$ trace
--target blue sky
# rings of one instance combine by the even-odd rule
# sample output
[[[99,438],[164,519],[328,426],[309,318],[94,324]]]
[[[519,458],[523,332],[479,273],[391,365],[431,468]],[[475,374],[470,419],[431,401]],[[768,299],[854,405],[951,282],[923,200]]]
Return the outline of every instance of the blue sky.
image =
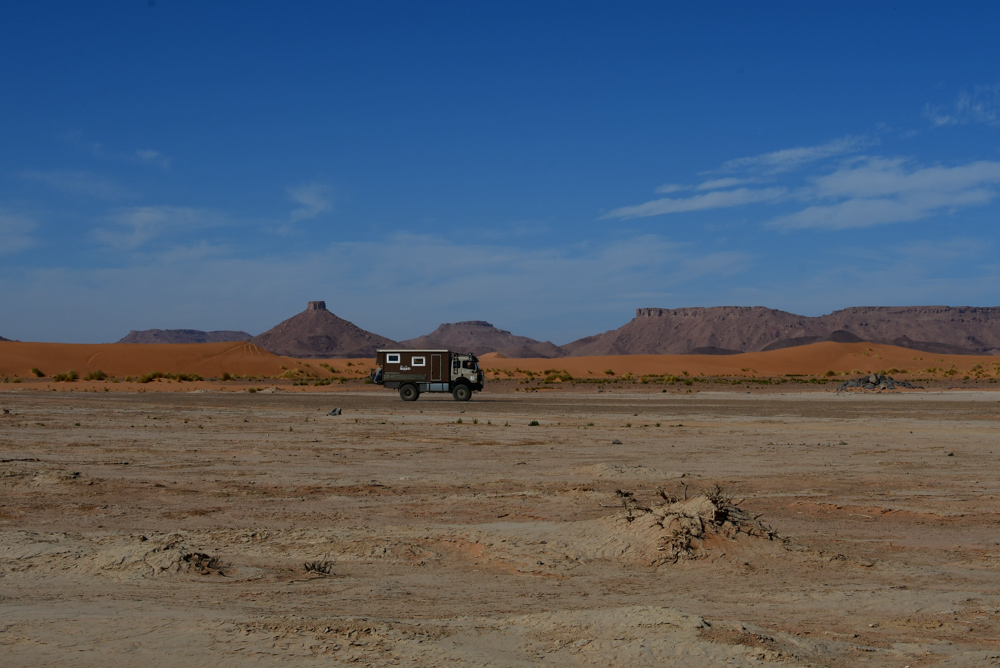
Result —
[[[318,300],[361,327],[398,340],[427,333],[441,323],[482,318],[515,333],[560,343],[621,326],[641,307],[761,305],[813,316],[854,305],[1000,305],[1000,150],[1000,5],[993,3],[625,3],[207,3],[174,1],[42,2],[0,4],[0,335],[21,340],[106,342],[143,328],[241,329],[257,334]]]

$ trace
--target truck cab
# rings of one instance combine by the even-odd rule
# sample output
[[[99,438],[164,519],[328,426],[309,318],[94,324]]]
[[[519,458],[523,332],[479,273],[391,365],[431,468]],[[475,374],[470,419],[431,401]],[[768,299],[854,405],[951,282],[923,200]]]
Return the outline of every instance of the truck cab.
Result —
[[[423,392],[451,393],[456,401],[468,401],[474,391],[482,391],[484,383],[484,374],[479,365],[477,357],[471,353],[459,353],[447,350],[421,350],[381,349],[376,352],[376,367],[371,373],[370,378],[373,383],[398,390],[403,401],[416,401]]]

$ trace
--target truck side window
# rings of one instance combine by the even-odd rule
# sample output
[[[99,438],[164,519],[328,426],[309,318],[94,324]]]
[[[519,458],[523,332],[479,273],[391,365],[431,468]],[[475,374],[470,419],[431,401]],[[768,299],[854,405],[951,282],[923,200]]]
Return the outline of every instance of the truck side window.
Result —
[[[397,354],[387,354],[386,359],[386,364],[398,364],[400,361],[400,354],[396,353]]]
[[[426,366],[426,357],[413,357],[411,362],[413,366]]]

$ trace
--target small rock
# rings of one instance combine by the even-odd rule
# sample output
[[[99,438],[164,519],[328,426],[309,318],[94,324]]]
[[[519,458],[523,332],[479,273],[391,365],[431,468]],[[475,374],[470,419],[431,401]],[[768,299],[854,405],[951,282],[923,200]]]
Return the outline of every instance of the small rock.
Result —
[[[342,414],[342,410],[340,407],[336,407],[328,413],[326,414],[329,416],[338,416]]]
[[[619,445],[623,444],[621,443],[623,442],[618,439],[614,439],[612,442],[612,444]]]

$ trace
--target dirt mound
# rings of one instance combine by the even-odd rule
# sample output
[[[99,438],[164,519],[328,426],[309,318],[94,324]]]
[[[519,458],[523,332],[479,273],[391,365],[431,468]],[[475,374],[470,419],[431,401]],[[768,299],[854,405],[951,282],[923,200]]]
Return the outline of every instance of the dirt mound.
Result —
[[[647,505],[637,501],[632,492],[617,491],[616,503],[604,504],[615,509],[611,515],[597,519],[572,522],[495,525],[492,529],[464,534],[464,549],[482,563],[494,563],[527,574],[558,574],[577,570],[594,561],[612,562],[624,566],[655,567],[684,560],[695,560],[732,551],[738,544],[743,549],[750,549],[749,540],[784,551],[784,541],[768,526],[739,507],[740,503],[716,489],[683,500],[662,493],[658,503]]]
[[[245,341],[249,341],[252,337],[249,333],[241,331],[220,330],[216,331],[206,331],[187,329],[151,329],[147,330],[133,330],[116,343],[145,344],[161,343],[169,344],[211,343]]]
[[[9,536],[4,549],[0,551],[0,563],[13,570],[30,569],[37,571],[74,571],[123,578],[149,578],[178,573],[225,575],[224,564],[217,558],[189,545],[189,537],[181,533],[93,537],[86,539],[76,535],[20,532],[15,536]]]
[[[688,559],[697,559],[708,555],[712,541],[736,541],[740,534],[770,540],[779,538],[772,529],[739,507],[739,503],[717,488],[686,499],[681,500],[661,492],[663,503],[649,507],[639,506],[631,492],[618,491],[624,509],[614,516],[601,521],[608,531],[608,541],[626,546],[621,553],[621,560],[635,564],[656,566]]]
[[[184,535],[178,534],[167,534],[152,537],[138,536],[132,544],[117,545],[109,549],[99,551],[94,557],[93,562],[99,571],[132,573],[145,577],[155,577],[171,573],[189,572],[205,575],[213,574],[224,575],[223,565],[218,558],[196,550],[187,545]]]
[[[304,358],[319,358],[342,357],[349,358],[374,357],[377,349],[394,346],[394,341],[362,329],[328,311],[324,301],[309,302],[306,310],[286,320],[252,339],[253,343],[277,355]]]
[[[404,347],[433,349],[437,348],[471,352],[477,355],[495,352],[500,353],[508,357],[550,358],[562,356],[564,352],[557,346],[548,341],[542,342],[526,337],[513,335],[511,332],[494,327],[491,323],[484,321],[467,321],[463,322],[442,324],[432,333],[401,342]]]
[[[995,354],[1000,351],[1000,307],[913,306],[909,307],[853,307],[814,318],[762,307],[726,307],[670,309],[654,308],[638,308],[634,319],[618,329],[581,339],[561,346],[566,355],[685,354],[714,350],[747,352],[771,350],[828,341],[846,343],[864,341],[894,345],[939,354]]]

